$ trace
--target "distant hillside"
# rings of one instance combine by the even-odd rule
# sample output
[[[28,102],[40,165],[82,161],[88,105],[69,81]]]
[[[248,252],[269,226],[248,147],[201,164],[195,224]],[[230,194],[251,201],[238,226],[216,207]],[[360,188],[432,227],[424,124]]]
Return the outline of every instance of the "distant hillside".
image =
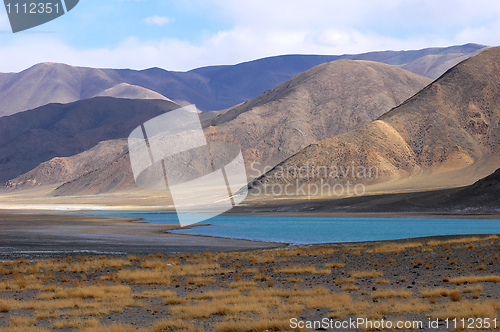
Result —
[[[0,74],[0,116],[9,115],[22,111],[31,109],[51,103],[67,103],[102,95],[119,97],[120,91],[119,85],[123,83],[148,89],[176,101],[186,101],[197,105],[200,110],[222,110],[246,101],[317,65],[341,59],[376,61],[397,66],[417,74],[435,79],[458,62],[480,51],[485,46],[473,44],[443,48],[431,48],[413,51],[393,51],[375,52],[353,55],[288,55],[265,58],[230,66],[215,66],[199,68],[186,72],[177,72],[156,68],[138,71],[125,69],[99,69],[69,66],[64,64],[48,63],[38,64],[17,74]]]
[[[244,158],[250,168],[262,169],[273,166],[291,156],[307,146],[320,140],[355,129],[375,119],[412,96],[431,82],[431,80],[392,66],[370,61],[339,60],[317,66],[291,79],[255,98],[232,108],[226,112],[206,121],[204,125],[209,140],[235,142],[242,147]]]
[[[32,110],[5,117],[0,118],[0,182],[5,182],[31,170],[40,164],[50,160],[55,157],[65,157],[72,156],[90,149],[103,141],[120,138],[126,138],[137,126],[154,117],[165,112],[180,107],[170,101],[156,100],[133,100],[104,97],[98,97],[68,104],[51,104]],[[81,159],[66,171],[78,171],[77,164],[81,166],[85,163]],[[50,177],[51,168],[45,170]],[[90,153],[88,158],[97,158]],[[98,157],[94,162],[99,162]]]
[[[439,79],[405,102],[369,124],[348,133],[330,138],[311,145],[277,166],[264,177],[254,182],[252,186],[256,189],[266,185],[280,184],[285,185],[296,181],[296,179],[282,176],[279,170],[318,167],[322,166],[346,170],[354,166],[366,170],[371,168],[378,170],[378,176],[366,177],[351,174],[341,177],[315,173],[299,179],[299,183],[310,183],[321,184],[321,180],[332,185],[350,180],[369,185],[372,192],[390,192],[406,190],[423,190],[456,187],[468,185],[491,173],[500,166],[500,62],[500,47],[489,49],[464,61],[450,70]]]

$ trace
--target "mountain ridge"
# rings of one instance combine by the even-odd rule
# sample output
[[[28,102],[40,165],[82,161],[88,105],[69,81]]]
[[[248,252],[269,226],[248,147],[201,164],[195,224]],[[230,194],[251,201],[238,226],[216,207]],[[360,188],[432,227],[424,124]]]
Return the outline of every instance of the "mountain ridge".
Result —
[[[356,130],[315,143],[283,162],[265,176],[251,184],[255,188],[273,184],[287,185],[292,179],[279,178],[279,168],[299,168],[312,163],[318,166],[333,165],[346,167],[349,163],[364,168],[377,167],[381,176],[376,179],[362,179],[363,184],[382,190],[401,190],[422,188],[427,185],[426,189],[467,185],[491,173],[499,166],[500,138],[500,110],[496,105],[500,104],[500,98],[498,94],[500,90],[500,47],[495,47],[484,51],[462,62],[449,70],[437,80],[412,97],[370,123]],[[333,186],[337,179],[328,179],[323,179]],[[320,178],[310,179],[311,183],[319,184]]]
[[[485,48],[483,45],[465,44],[465,45],[409,51],[389,51],[339,55],[286,55],[259,59],[234,65],[213,66],[194,69],[186,72],[169,71],[159,68],[151,68],[139,71],[127,69],[103,69],[73,66],[54,63],[44,63],[35,65],[19,73],[0,74],[0,116],[8,115],[56,102],[65,103],[93,97],[106,90],[123,83],[134,85],[153,91],[177,102],[186,102],[197,105],[202,111],[226,109],[253,98],[297,75],[319,64],[341,59],[362,60],[372,60],[397,66],[421,75],[435,78],[462,58],[469,56]]]
[[[338,133],[348,131],[372,120],[419,91],[432,81],[431,80],[392,66],[376,62],[347,60],[343,59],[317,66],[285,82],[262,95],[215,117],[204,121],[205,134],[211,147],[217,150],[216,142],[226,142],[235,143],[241,146],[248,170],[255,166],[254,161],[262,164],[258,169],[276,164],[311,143]],[[58,195],[88,193],[99,193],[112,187],[113,173],[120,174],[120,180],[115,182],[115,191],[132,182],[130,163],[126,158],[116,159],[111,153],[104,163],[96,166],[92,173],[82,174],[77,172],[70,178],[63,178],[56,176],[48,183],[44,179],[44,174],[59,166],[60,160],[54,161],[56,167],[50,163],[42,164],[31,172],[11,180],[10,188],[30,187],[29,180],[34,180],[38,183],[52,184],[64,182],[54,193]],[[81,156],[74,156],[74,160],[86,160]],[[75,163],[69,158],[66,162],[71,165]],[[249,173],[250,178],[257,176]]]

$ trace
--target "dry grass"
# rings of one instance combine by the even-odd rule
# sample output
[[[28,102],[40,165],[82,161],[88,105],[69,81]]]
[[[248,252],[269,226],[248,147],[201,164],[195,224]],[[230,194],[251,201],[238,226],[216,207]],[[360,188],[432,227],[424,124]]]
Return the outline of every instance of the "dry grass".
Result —
[[[375,283],[378,284],[390,284],[391,282],[391,281],[387,279],[379,278],[380,279],[376,279]]]
[[[43,326],[52,329],[122,332],[137,331],[137,326],[119,325],[108,325],[108,315],[123,312],[124,317],[141,313],[141,324],[150,331],[178,331],[201,332],[205,329],[216,331],[242,331],[289,330],[289,317],[309,317],[311,313],[338,319],[344,319],[351,316],[391,320],[398,317],[386,317],[392,315],[419,315],[433,317],[485,317],[500,311],[500,300],[488,301],[485,296],[496,296],[498,290],[477,283],[488,282],[500,282],[500,276],[479,276],[443,277],[443,281],[450,282],[449,288],[439,287],[422,290],[423,285],[433,285],[437,275],[424,270],[424,266],[443,268],[439,255],[449,263],[455,261],[455,265],[445,265],[454,276],[470,271],[495,269],[486,262],[497,263],[500,254],[485,247],[493,244],[484,240],[473,242],[469,238],[444,244],[442,249],[423,242],[387,243],[372,246],[292,247],[278,250],[224,253],[153,255],[146,257],[132,256],[116,259],[110,257],[61,259],[31,262],[22,260],[0,264],[0,291],[5,298],[0,300],[0,309],[6,326],[10,320],[10,331],[25,331]],[[408,274],[393,275],[392,269],[401,265],[425,274],[420,276]],[[463,261],[456,253],[456,249],[468,253],[475,258]],[[24,300],[9,299],[12,292],[18,292]],[[413,289],[409,290],[406,275],[409,282],[414,281]],[[391,282],[400,283],[400,288],[392,288]],[[455,244],[463,242],[471,248]],[[334,272],[331,276],[315,276]],[[412,297],[413,292],[423,297]],[[313,287],[315,283],[326,287]],[[352,257],[363,253],[363,257]],[[449,251],[443,251],[445,245]],[[364,255],[371,252],[375,255]]]
[[[369,310],[368,313],[369,318],[380,319],[382,315],[391,315],[412,314],[416,314],[430,311],[432,307],[430,304],[424,303],[420,300],[416,299],[407,300],[399,301],[392,300],[389,302],[383,302],[378,304]]]
[[[339,262],[331,262],[326,264],[325,263],[325,268],[341,268],[345,267],[345,263]]]
[[[330,274],[332,270],[327,268],[323,269],[317,269],[317,267],[313,265],[312,266],[304,265],[296,265],[294,266],[282,267],[274,270],[278,273],[293,274],[303,274],[307,273],[314,274]]]
[[[144,329],[139,329],[123,324],[112,323],[114,324],[108,325],[99,325],[95,327],[88,327],[83,331],[88,332],[144,332],[148,331]]]
[[[421,293],[422,297],[427,298],[433,298],[444,297],[448,297],[449,295],[453,290],[448,289],[440,287],[438,288],[437,288],[429,290],[423,290]]]
[[[275,318],[264,318],[266,317],[255,320],[237,320],[221,322],[217,324],[215,328],[217,332],[248,332],[271,331],[275,331],[290,330],[290,324],[289,320],[285,319]]]
[[[173,331],[185,331],[191,329],[190,325],[186,324],[186,322],[180,319],[174,319],[172,320],[168,319],[164,319],[152,325],[152,330],[156,332]]]
[[[452,291],[448,294],[448,296],[453,302],[457,302],[461,300],[462,299],[462,295],[460,291],[457,289]]]
[[[213,291],[188,295],[188,299],[227,299],[236,298],[242,296],[240,292],[236,290],[232,290],[230,291]]]
[[[351,277],[352,278],[339,278],[335,280],[335,285],[348,284],[352,284],[356,282],[356,280],[355,279]]]
[[[492,275],[488,275],[490,276],[466,276],[451,278],[447,281],[451,284],[464,284],[466,283],[471,284],[484,282],[499,283],[500,281],[500,276]]]
[[[438,318],[443,320],[447,319],[478,318],[489,318],[493,319],[496,318],[496,310],[494,304],[491,302],[483,303],[479,303],[472,301],[462,301],[460,302],[452,302],[447,305],[441,310],[436,311],[431,314],[431,317],[435,319]]]
[[[7,313],[11,310],[11,306],[7,303],[8,302],[4,300],[0,300],[0,313]]]
[[[376,278],[384,276],[384,274],[378,271],[374,270],[370,271],[359,271],[351,272],[350,275],[351,277],[356,278]]]
[[[112,286],[90,286],[74,288],[62,288],[53,293],[43,293],[38,296],[37,299],[52,299],[50,298],[59,299],[106,299],[119,297],[121,298],[130,296],[131,289],[129,286],[119,285]]]
[[[373,246],[373,248],[371,249],[366,250],[366,253],[397,253],[408,250],[409,249],[418,248],[423,246],[423,243],[419,242],[413,242],[409,243],[389,243]]]
[[[170,274],[162,270],[136,269],[138,270],[122,270],[117,273],[117,278],[124,281],[135,284],[152,285],[169,285],[171,281],[170,280]]]
[[[359,286],[354,285],[350,284],[346,285],[345,284],[342,288],[342,291],[357,291],[359,290]]]
[[[258,269],[256,268],[245,268],[241,270],[241,273],[246,274],[254,274],[258,273]]]
[[[256,283],[252,281],[236,281],[229,284],[229,287],[234,288],[236,288],[242,291],[252,289],[256,287],[257,287],[257,283]]]
[[[52,325],[53,329],[75,329],[90,328],[94,328],[98,327],[99,323],[96,319],[89,319],[85,320],[80,318],[75,318],[71,320],[61,320],[57,321]]]
[[[478,242],[494,240],[498,239],[500,238],[496,235],[488,235],[490,236],[482,237],[467,237],[455,239],[443,240],[431,240],[426,243],[430,246],[434,246],[456,244],[461,244],[463,243],[468,244],[472,242]]]
[[[464,293],[479,293],[484,291],[482,290],[484,290],[482,285],[476,285],[474,286],[469,286],[465,287],[461,290],[463,294]]]
[[[28,326],[34,325],[38,322],[37,321],[36,319],[32,317],[20,316],[11,316],[10,319],[10,325],[11,327]]]
[[[190,286],[199,287],[207,286],[210,283],[215,283],[215,278],[211,277],[193,277],[191,278],[186,278],[185,282],[186,286]]]
[[[386,290],[382,290],[376,291],[370,294],[370,298],[410,298],[412,295],[411,291],[410,291],[403,289],[384,289]]]

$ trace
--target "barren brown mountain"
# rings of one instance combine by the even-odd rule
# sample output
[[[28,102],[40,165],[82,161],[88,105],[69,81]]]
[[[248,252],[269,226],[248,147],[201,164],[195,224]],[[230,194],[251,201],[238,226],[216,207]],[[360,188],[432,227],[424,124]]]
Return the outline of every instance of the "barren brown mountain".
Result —
[[[367,61],[338,60],[317,66],[291,79],[255,98],[232,108],[226,112],[204,122],[207,137],[212,141],[228,141],[237,143],[242,147],[244,158],[251,177],[259,176],[253,169],[263,170],[267,167],[271,167],[284,160],[309,145],[323,139],[355,129],[373,120],[412,96],[432,81],[393,66]]]
[[[40,63],[18,74],[2,74],[6,77],[0,76],[0,116],[11,115],[19,112],[36,108],[51,103],[68,103],[97,96],[105,96],[140,99],[168,99],[161,94],[139,86],[127,86],[127,91],[123,91],[125,87],[119,84],[124,81],[119,71],[112,70],[77,67],[56,63]]]
[[[242,147],[249,177],[259,176],[251,167],[261,170],[266,166],[273,166],[306,146],[319,140],[339,133],[343,133],[367,123],[408,98],[428,84],[431,80],[389,65],[366,61],[339,60],[331,63],[322,64],[299,75],[256,98],[224,112],[217,112],[218,116],[205,120],[205,131],[209,141],[236,142]],[[70,166],[77,162],[81,163],[92,154],[86,153],[73,158],[57,159],[41,165],[32,171],[10,181],[8,188],[32,188],[34,180],[38,184],[58,184],[62,185],[53,193],[59,195],[69,195],[85,193],[101,193],[106,190],[122,190],[133,183],[128,157],[119,157],[109,154],[97,164],[89,160],[88,165],[94,165],[93,169],[86,174],[76,171]],[[52,169],[54,164],[59,166],[69,165],[67,169],[58,171],[61,176],[55,174],[49,179],[44,176]],[[107,146],[115,145],[118,151],[124,142],[107,142]],[[126,180],[117,181],[116,176]],[[252,165],[254,161],[261,163]]]
[[[458,187],[470,184],[491,173],[500,166],[500,47],[489,49],[455,66],[439,79],[399,106],[370,123],[356,130],[315,143],[285,161],[269,172],[266,177],[257,180],[252,185],[256,191],[266,185],[280,184],[327,183],[331,186],[337,183],[356,182],[370,185],[369,190],[387,192]],[[303,167],[302,177],[287,176],[287,169],[296,170]],[[371,169],[371,175],[362,172]],[[354,166],[355,173],[351,172]]]

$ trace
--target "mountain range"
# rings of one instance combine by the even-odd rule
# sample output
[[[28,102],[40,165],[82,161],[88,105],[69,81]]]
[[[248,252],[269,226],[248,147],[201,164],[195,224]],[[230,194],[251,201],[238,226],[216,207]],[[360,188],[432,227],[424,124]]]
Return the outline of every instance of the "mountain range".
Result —
[[[209,142],[230,142],[241,146],[248,170],[254,167],[262,171],[266,166],[273,166],[299,151],[306,146],[319,140],[351,130],[369,122],[410,97],[427,85],[431,80],[396,67],[368,61],[338,60],[317,66],[283,83],[260,96],[238,106],[222,112],[216,112],[215,116],[204,121],[205,133]],[[8,187],[29,187],[35,184],[42,185],[71,182],[71,194],[77,193],[83,190],[87,192],[103,192],[103,188],[117,190],[125,189],[133,183],[129,158],[111,153],[103,155],[101,159],[84,163],[94,165],[91,173],[83,174],[72,166],[81,163],[97,151],[90,151],[74,157],[52,160],[53,154],[48,154],[44,162],[32,171],[17,178],[10,177]],[[70,103],[72,112],[76,112],[83,117],[88,110],[89,100]],[[48,105],[31,111],[31,118],[36,118],[48,112],[52,105]],[[112,166],[120,177],[129,179],[124,182],[114,180],[113,173],[107,168]],[[123,141],[107,142],[107,146],[117,145],[112,149],[122,150]],[[24,153],[18,163],[25,162],[27,157]],[[64,194],[69,194],[68,185],[64,185]],[[128,105],[131,101],[121,100],[121,105]],[[41,159],[35,159],[29,166],[36,164]],[[22,113],[10,116],[17,119]],[[54,193],[62,194],[62,187]],[[10,145],[16,146],[17,142],[11,141]],[[121,124],[123,120],[121,117],[116,119]],[[10,160],[16,160],[16,156],[12,155]],[[92,104],[98,105],[99,99]],[[205,112],[201,115],[206,115],[212,112]],[[121,136],[113,138],[124,138],[128,136]],[[61,157],[69,156],[66,152]]]
[[[256,190],[265,186],[294,184],[299,185],[303,183],[321,185],[325,182],[331,186],[349,180],[369,186],[371,192],[396,192],[458,187],[471,184],[500,167],[500,90],[500,47],[495,47],[484,51],[460,63],[414,96],[370,123],[355,130],[314,143],[278,165],[264,176],[254,182],[251,186]],[[321,167],[341,169],[372,170],[377,173],[370,176],[349,172],[344,176],[326,174]],[[301,178],[283,176],[283,170],[307,168],[312,172]]]
[[[127,69],[101,69],[78,67],[55,63],[43,63],[35,65],[19,73],[0,73],[0,116],[10,115],[51,103],[67,103],[99,96],[109,96],[133,98],[169,98],[179,103],[194,103],[201,111],[226,109],[255,97],[297,75],[320,64],[341,59],[376,61],[392,65],[432,79],[436,78],[457,63],[485,48],[483,45],[468,44],[443,48],[432,48],[410,51],[388,51],[349,55],[288,55],[265,58],[234,65],[202,67],[185,72],[177,72],[154,68],[139,71]]]
[[[431,80],[393,66],[371,61],[351,60],[343,59],[319,65],[296,76],[259,96],[232,108],[203,123],[209,141],[228,141],[240,145],[248,168],[262,170],[273,166],[291,156],[307,146],[320,140],[347,132],[366,124],[403,102],[432,82]]]
[[[251,192],[268,185],[287,185],[293,182],[279,170],[327,166],[335,166],[345,170],[353,166],[377,169],[377,177],[357,179],[359,183],[366,185],[370,194],[430,190],[470,185],[500,167],[499,140],[499,108],[500,48],[490,48],[456,65],[435,81],[411,73],[397,67],[370,61],[340,60],[322,64],[308,70],[248,101],[225,110],[200,113],[206,136],[210,142],[226,141],[238,143],[242,146],[246,161],[257,161],[266,166],[278,165],[250,184]],[[81,108],[81,118],[89,117],[88,109],[100,108],[107,103],[109,109],[133,108],[150,110],[135,119],[128,129],[106,138],[99,137],[84,147],[80,143],[86,131],[78,132],[80,139],[74,140],[67,129],[65,139],[77,145],[72,151],[35,160],[27,168],[20,171],[15,166],[30,158],[29,153],[19,154],[12,153],[0,161],[9,164],[12,176],[3,176],[7,189],[28,189],[37,186],[53,186],[52,196],[98,194],[134,189],[134,184],[125,139],[131,127],[178,106],[168,101],[95,98],[64,105],[48,105],[32,111],[0,118],[0,124],[7,119],[21,131],[21,123],[28,117],[35,123],[37,117],[53,107],[71,109],[75,116]],[[10,145],[15,139],[7,137],[0,144],[0,150],[15,151]],[[301,183],[320,184],[319,178],[301,178]],[[60,134],[58,126],[44,126],[44,130]],[[342,182],[345,178],[325,179],[331,185]],[[90,117],[103,116],[104,110],[94,113]],[[38,129],[30,125],[27,132]],[[113,122],[119,117],[115,111]],[[34,150],[40,149],[40,145],[35,144]]]

